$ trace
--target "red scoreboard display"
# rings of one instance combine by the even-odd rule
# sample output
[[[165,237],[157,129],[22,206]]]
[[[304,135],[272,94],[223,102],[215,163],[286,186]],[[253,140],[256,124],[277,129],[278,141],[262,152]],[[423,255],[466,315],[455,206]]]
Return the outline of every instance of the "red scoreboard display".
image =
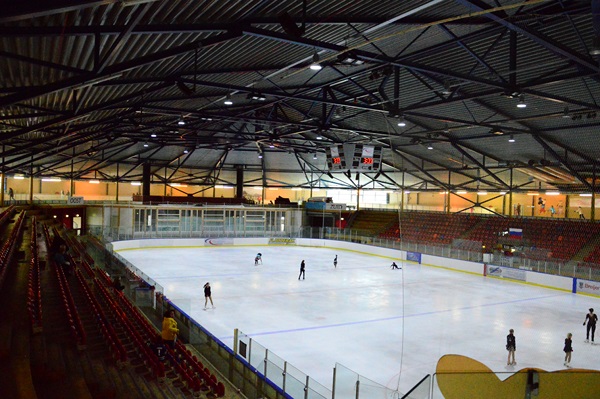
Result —
[[[378,146],[357,144],[343,144],[329,147],[327,153],[327,160],[329,171],[339,171],[364,172],[379,171],[381,167],[382,155],[382,147]]]

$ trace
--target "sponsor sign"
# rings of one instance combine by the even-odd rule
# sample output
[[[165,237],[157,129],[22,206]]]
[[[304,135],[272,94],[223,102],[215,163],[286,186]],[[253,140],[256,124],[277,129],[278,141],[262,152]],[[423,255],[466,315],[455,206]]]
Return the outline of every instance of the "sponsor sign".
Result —
[[[526,281],[526,272],[523,270],[507,267],[488,265],[487,268],[487,275],[492,276],[517,280],[522,281]]]
[[[346,208],[346,204],[330,203],[326,203],[325,208],[327,210],[345,210]]]
[[[296,245],[296,239],[294,238],[270,238],[268,244],[271,245]]]
[[[585,293],[599,295],[600,297],[600,282],[585,280],[578,279],[577,282],[577,292],[581,292]]]
[[[233,245],[234,243],[233,238],[229,238],[226,237],[222,238],[209,238],[205,239],[205,245],[217,246],[222,245]]]
[[[82,196],[70,196],[69,198],[68,196],[67,204],[70,205],[83,205],[84,203],[84,197]]]
[[[406,256],[406,260],[409,261],[418,262],[416,263],[421,264],[421,253],[407,251]]]

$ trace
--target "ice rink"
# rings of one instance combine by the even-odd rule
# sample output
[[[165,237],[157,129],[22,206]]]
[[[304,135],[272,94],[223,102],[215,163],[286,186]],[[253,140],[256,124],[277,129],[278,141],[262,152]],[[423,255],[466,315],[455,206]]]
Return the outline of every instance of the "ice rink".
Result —
[[[460,354],[479,360],[495,371],[514,371],[527,367],[537,367],[549,371],[563,369],[563,342],[568,331],[573,333],[573,368],[599,369],[600,347],[584,343],[586,328],[582,325],[589,307],[600,313],[600,299],[509,281],[490,278],[394,260],[404,269],[390,270],[392,259],[352,251],[289,246],[264,246],[260,247],[152,248],[141,250],[126,250],[119,253],[154,279],[165,288],[165,295],[231,348],[234,328],[238,328],[273,352],[327,387],[331,388],[333,368],[337,362],[380,384],[406,392],[428,373],[433,373],[438,359],[445,354]],[[514,328],[517,341],[516,367],[507,367],[505,344],[509,328]],[[215,309],[204,310],[203,284],[211,282]],[[298,280],[300,262],[306,261],[306,280]],[[264,265],[254,266],[254,258],[257,252],[262,253]],[[337,253],[339,265],[334,269],[333,260]]]

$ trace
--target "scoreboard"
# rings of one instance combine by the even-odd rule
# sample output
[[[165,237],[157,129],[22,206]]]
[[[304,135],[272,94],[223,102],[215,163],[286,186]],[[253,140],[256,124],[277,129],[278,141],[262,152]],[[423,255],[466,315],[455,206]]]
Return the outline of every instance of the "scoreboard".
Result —
[[[339,171],[364,172],[379,171],[381,168],[382,154],[382,147],[380,146],[357,144],[345,144],[332,146],[327,149],[327,163],[330,171]]]

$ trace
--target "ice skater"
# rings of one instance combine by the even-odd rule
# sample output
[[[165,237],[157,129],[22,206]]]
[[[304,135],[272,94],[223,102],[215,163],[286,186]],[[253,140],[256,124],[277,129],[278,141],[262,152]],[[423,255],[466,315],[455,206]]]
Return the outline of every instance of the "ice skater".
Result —
[[[210,301],[212,308],[215,308],[212,298],[211,293],[211,288],[209,282],[207,282],[204,286],[205,303],[204,310],[206,310],[208,301],[210,300]]]
[[[515,359],[516,345],[516,338],[514,335],[514,330],[510,328],[508,336],[507,337],[506,350],[507,348],[508,354],[507,365],[515,365],[517,364]]]
[[[585,343],[591,342],[589,341],[590,335],[590,329],[591,331],[591,341],[593,345],[594,343],[594,338],[596,326],[596,322],[598,321],[598,316],[594,313],[594,309],[590,308],[588,313],[583,324],[585,326],[587,322],[586,337]]]
[[[334,268],[338,267],[337,266],[338,260],[338,257],[336,253],[334,260],[333,261]]]
[[[572,334],[568,332],[565,342],[563,351],[565,352],[565,359],[564,366],[571,368],[570,364],[571,360],[571,355],[573,351],[572,344]]]
[[[298,279],[299,281],[301,276],[304,281],[305,277],[305,260],[302,260],[301,264],[300,265],[300,273]]]
[[[262,255],[261,253],[257,253],[257,255],[255,257],[255,265],[256,267],[259,263],[259,260],[261,265],[262,265]]]
[[[392,270],[397,269],[402,269],[394,262],[393,262],[390,267]]]

